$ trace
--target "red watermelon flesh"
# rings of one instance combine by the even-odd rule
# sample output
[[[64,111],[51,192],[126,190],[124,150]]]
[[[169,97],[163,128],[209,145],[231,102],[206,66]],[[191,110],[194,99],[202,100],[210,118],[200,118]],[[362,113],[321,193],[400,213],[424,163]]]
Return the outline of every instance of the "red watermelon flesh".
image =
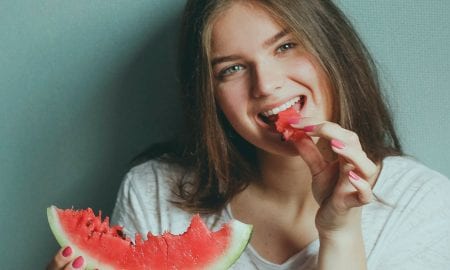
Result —
[[[88,269],[128,269],[133,270],[150,269],[228,269],[239,257],[248,243],[251,235],[252,226],[233,220],[226,224],[216,232],[211,232],[203,222],[199,215],[194,215],[186,232],[179,235],[175,235],[168,232],[157,236],[149,233],[146,241],[137,233],[134,244],[129,238],[123,236],[122,227],[118,226],[110,227],[108,216],[102,222],[101,213],[96,216],[90,208],[84,210],[62,209],[52,206],[47,209],[48,220],[52,231],[61,246],[71,246],[75,253],[83,256]]]
[[[289,141],[289,140],[293,141],[297,140],[305,135],[305,133],[301,130],[292,127],[291,124],[298,123],[301,117],[300,113],[295,109],[291,107],[286,110],[282,111],[277,115],[277,119],[275,123],[276,130],[282,134],[284,140]]]

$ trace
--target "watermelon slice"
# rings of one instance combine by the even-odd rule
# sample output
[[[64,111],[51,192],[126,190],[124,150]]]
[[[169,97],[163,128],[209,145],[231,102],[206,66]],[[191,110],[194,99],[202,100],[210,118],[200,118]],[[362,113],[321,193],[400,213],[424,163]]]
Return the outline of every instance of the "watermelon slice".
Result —
[[[252,226],[233,220],[226,224],[219,230],[215,232],[211,232],[202,221],[199,215],[193,216],[190,225],[185,233],[178,235],[174,235],[168,232],[158,236],[149,233],[146,240],[142,239],[140,235],[136,234],[135,243],[123,235],[121,226],[109,226],[109,218],[107,217],[102,221],[101,212],[96,216],[91,208],[83,210],[61,209],[51,205],[47,210],[48,221],[55,237],[61,246],[71,246],[75,253],[84,256],[86,269],[127,269],[131,270],[150,269],[162,270],[167,269],[228,269],[240,256],[249,242],[252,230]]]
[[[282,134],[282,139],[288,141],[290,140],[293,141],[297,140],[305,135],[304,131],[296,129],[291,126],[291,124],[298,123],[301,117],[300,113],[292,107],[291,107],[286,110],[280,112],[277,116],[278,117],[276,121],[275,122],[275,127],[278,132]]]

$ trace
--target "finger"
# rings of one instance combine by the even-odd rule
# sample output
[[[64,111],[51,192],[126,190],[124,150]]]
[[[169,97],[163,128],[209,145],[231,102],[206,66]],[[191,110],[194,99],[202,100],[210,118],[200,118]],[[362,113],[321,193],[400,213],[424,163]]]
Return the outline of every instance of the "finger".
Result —
[[[330,140],[330,144],[333,151],[355,165],[359,173],[372,184],[373,184],[379,171],[378,166],[368,158],[366,153],[364,152],[360,143],[358,135],[352,131],[347,130],[335,123],[326,121],[319,124],[308,126],[303,126],[303,130],[310,136],[318,136]]]
[[[84,258],[81,256],[79,256],[75,258],[71,263],[67,264],[65,268],[63,269],[65,270],[82,269],[82,268],[84,264]]]
[[[352,132],[343,128],[339,125],[333,122],[324,121],[317,123],[315,119],[311,118],[297,124],[292,124],[293,128],[298,128],[304,131],[307,135],[315,137],[321,137],[330,140],[337,138],[344,141],[344,138],[352,137]]]
[[[318,119],[314,117],[303,117],[296,123],[292,123],[291,126],[298,129],[303,129],[308,126],[315,126],[323,122],[323,120]]]
[[[340,161],[336,160],[327,165],[327,167],[314,177],[312,184],[313,193],[316,200],[321,205],[323,201],[331,196],[336,188],[337,183],[339,178],[336,174],[339,166],[339,162]]]
[[[348,201],[348,202],[347,206],[350,207],[348,208],[361,206],[370,203],[373,199],[373,195],[371,187],[371,185],[354,172],[350,171],[348,175],[348,177],[349,181],[356,190],[357,192],[353,194],[352,195]]]
[[[343,185],[348,186],[347,192],[348,191],[354,191],[354,189],[348,182],[348,178],[349,172],[356,169],[356,168],[353,164],[348,162],[344,159],[341,156],[339,159],[340,169],[339,167],[340,180],[341,178],[340,183]]]
[[[47,269],[47,270],[51,270],[62,269],[73,259],[73,252],[72,247],[68,246],[60,249],[55,256],[52,261],[48,264]]]
[[[321,172],[326,168],[328,164],[325,160],[320,151],[312,140],[309,136],[304,136],[300,139],[295,141],[294,144],[298,152],[310,169],[313,176],[317,175]]]
[[[351,170],[356,170],[364,178],[368,180],[371,185],[375,180],[379,170],[379,168],[373,161],[369,159],[366,153],[359,147],[354,147],[354,145],[348,145],[341,141],[336,139],[332,139],[330,143],[332,150],[336,153],[354,166]]]

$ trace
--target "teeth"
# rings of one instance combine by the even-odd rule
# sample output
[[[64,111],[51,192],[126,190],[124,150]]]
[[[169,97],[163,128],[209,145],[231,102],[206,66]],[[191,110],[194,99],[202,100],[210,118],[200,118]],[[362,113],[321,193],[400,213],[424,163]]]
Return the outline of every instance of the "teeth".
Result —
[[[267,117],[269,116],[278,114],[278,113],[287,109],[294,105],[294,104],[300,100],[300,97],[296,97],[292,99],[281,105],[277,107],[272,109],[265,112],[261,112],[263,113],[261,114]]]

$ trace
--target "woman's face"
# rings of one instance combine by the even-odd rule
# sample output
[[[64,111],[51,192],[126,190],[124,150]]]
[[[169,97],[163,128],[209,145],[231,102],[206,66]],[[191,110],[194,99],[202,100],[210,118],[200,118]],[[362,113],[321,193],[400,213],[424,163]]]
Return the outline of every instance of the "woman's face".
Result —
[[[296,155],[296,150],[290,143],[282,142],[281,137],[269,123],[267,115],[274,114],[297,101],[293,106],[298,110],[303,117],[312,117],[320,121],[331,119],[331,95],[327,77],[314,57],[304,49],[286,29],[275,21],[261,8],[240,3],[235,3],[214,21],[212,32],[211,51],[211,63],[213,68],[215,93],[218,104],[226,117],[237,133],[249,142],[266,152],[284,155]]]

